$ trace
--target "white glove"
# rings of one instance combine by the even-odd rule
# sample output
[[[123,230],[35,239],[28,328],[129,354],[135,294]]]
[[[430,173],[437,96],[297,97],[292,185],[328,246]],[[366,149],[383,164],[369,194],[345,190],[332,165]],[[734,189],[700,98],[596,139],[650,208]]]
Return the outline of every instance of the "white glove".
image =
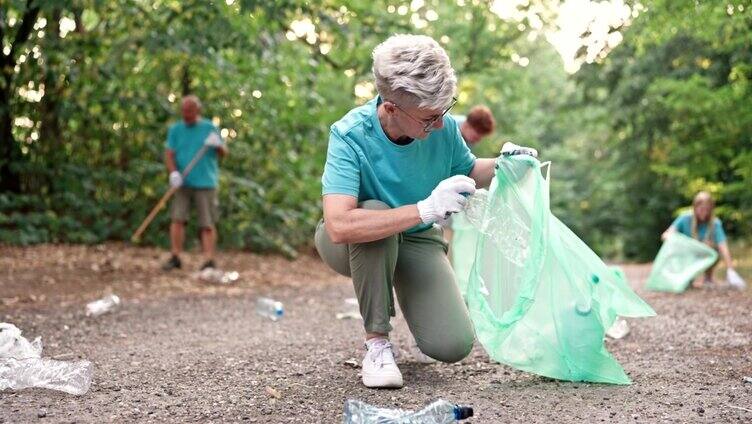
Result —
[[[525,147],[517,145],[511,142],[506,142],[502,147],[501,151],[501,155],[508,156],[522,154],[528,155],[536,158],[538,157],[538,153],[536,149],[529,147]]]
[[[439,220],[448,218],[451,213],[455,213],[463,210],[466,204],[467,200],[463,194],[472,195],[475,191],[475,181],[467,176],[460,175],[456,175],[440,182],[428,198],[417,203],[418,210],[423,223],[428,224],[433,223]]]
[[[216,148],[220,147],[224,144],[220,136],[215,132],[211,132],[209,136],[205,139],[204,144],[209,147]]]
[[[169,185],[174,188],[178,188],[182,185],[183,181],[181,174],[179,171],[175,170],[176,171],[172,171],[169,175]]]
[[[732,268],[727,268],[726,279],[729,285],[735,288],[742,290],[746,288],[746,283],[736,271]]]

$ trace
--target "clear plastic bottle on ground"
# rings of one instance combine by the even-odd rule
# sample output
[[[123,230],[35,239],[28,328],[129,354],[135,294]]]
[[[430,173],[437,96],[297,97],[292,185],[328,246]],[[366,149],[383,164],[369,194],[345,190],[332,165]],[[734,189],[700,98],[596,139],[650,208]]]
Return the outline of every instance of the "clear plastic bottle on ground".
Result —
[[[256,312],[260,315],[270,319],[274,321],[281,319],[284,313],[283,304],[280,302],[273,299],[268,298],[264,297],[257,298],[256,307]]]
[[[406,424],[444,424],[453,423],[473,416],[473,411],[471,407],[455,405],[442,399],[437,400],[419,411],[414,411],[398,409],[379,408],[361,401],[351,399],[346,401],[344,415],[344,424],[372,424],[383,423]]]
[[[359,308],[358,300],[355,298],[347,298],[344,302],[345,306],[344,311],[336,313],[335,317],[340,320],[345,319],[362,319],[362,316],[360,315]]]
[[[93,367],[91,363],[85,360],[68,362],[41,358],[33,358],[18,360],[12,359],[0,359],[0,391],[8,389],[15,390],[36,387],[58,390],[75,395],[84,395],[89,389],[93,371]]]
[[[620,339],[624,337],[629,334],[630,330],[629,326],[626,320],[618,316],[612,325],[606,332],[606,336],[615,339]]]
[[[239,273],[236,271],[224,271],[220,269],[214,268],[209,267],[202,270],[197,273],[196,276],[201,281],[214,284],[231,284],[235,282],[239,279]]]
[[[110,294],[101,299],[88,303],[86,307],[86,315],[95,317],[101,315],[110,311],[118,305],[120,304],[120,300],[118,296],[113,294]]]

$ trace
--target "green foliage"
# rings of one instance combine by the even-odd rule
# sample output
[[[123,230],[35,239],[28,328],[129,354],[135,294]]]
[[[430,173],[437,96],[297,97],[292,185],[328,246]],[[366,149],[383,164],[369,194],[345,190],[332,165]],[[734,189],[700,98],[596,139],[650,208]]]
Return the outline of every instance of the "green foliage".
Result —
[[[586,234],[585,239],[607,249],[619,248],[612,253],[640,259],[651,259],[660,245],[659,237],[679,210],[687,206],[697,191],[707,190],[713,193],[719,206],[716,211],[732,235],[749,234],[752,229],[752,195],[750,175],[752,150],[752,98],[748,81],[752,75],[751,29],[750,10],[739,3],[651,1],[647,10],[624,32],[624,41],[601,62],[587,66],[575,76],[579,89],[572,118],[581,122],[581,126],[569,135],[561,150],[573,179],[584,187],[586,202],[558,205],[564,218]]]
[[[475,148],[477,156],[493,157],[507,140],[540,148],[543,160],[553,160],[552,211],[601,255],[652,258],[673,215],[700,189],[712,190],[720,205],[717,211],[732,236],[752,231],[752,112],[749,82],[752,72],[749,8],[738,3],[655,0],[624,30],[624,41],[605,58],[572,76],[565,74],[560,57],[541,35],[530,37],[536,21],[552,27],[558,0],[529,1],[520,21],[500,19],[493,11],[494,1],[424,2],[376,0],[318,1],[204,1],[122,0],[16,1],[0,2],[0,134],[0,241],[9,243],[72,242],[88,243],[127,239],[167,188],[167,175],[162,160],[167,126],[179,118],[177,102],[184,93],[195,93],[204,101],[204,114],[226,131],[231,154],[221,164],[221,206],[220,243],[227,247],[293,253],[309,242],[320,214],[320,182],[330,125],[366,97],[355,97],[356,86],[368,92],[372,48],[393,33],[428,33],[447,48],[460,80],[459,102],[453,113],[465,113],[475,104],[488,104],[498,121],[498,132]],[[162,212],[144,236],[144,242],[166,246],[168,217]]]
[[[321,1],[235,2],[118,0],[114,1],[79,0],[62,2],[16,2],[1,5],[3,23],[16,22],[2,38],[10,43],[27,8],[39,5],[38,27],[20,47],[24,58],[14,73],[11,104],[14,146],[20,146],[22,158],[13,162],[13,171],[21,176],[21,191],[3,193],[0,208],[0,241],[11,243],[67,242],[88,243],[111,239],[127,239],[167,188],[166,171],[161,163],[167,126],[179,118],[177,107],[182,93],[195,93],[204,101],[204,115],[227,131],[231,155],[221,163],[221,206],[220,243],[229,247],[277,251],[292,255],[298,247],[308,244],[320,214],[320,176],[324,165],[329,126],[360,101],[353,94],[355,85],[370,79],[370,53],[374,46],[395,32],[424,32],[437,38],[449,34],[449,46],[462,70],[479,72],[479,66],[495,66],[506,61],[512,51],[508,43],[524,33],[491,13],[487,1],[465,5],[433,4],[439,18],[427,17],[428,6],[403,14],[396,7],[411,5],[403,1],[390,10],[388,1]],[[162,212],[144,236],[144,242],[165,245],[168,216]],[[485,40],[483,48],[466,49],[481,34]],[[315,30],[309,31],[293,22],[311,24]],[[422,22],[417,29],[413,15]]]

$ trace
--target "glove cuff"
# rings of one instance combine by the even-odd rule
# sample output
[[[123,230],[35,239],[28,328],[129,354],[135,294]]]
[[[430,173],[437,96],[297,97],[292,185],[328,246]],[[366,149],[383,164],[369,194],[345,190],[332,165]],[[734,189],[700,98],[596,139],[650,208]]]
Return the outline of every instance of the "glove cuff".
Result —
[[[437,220],[438,214],[432,200],[428,198],[417,203],[417,206],[421,220],[425,224],[432,224]]]

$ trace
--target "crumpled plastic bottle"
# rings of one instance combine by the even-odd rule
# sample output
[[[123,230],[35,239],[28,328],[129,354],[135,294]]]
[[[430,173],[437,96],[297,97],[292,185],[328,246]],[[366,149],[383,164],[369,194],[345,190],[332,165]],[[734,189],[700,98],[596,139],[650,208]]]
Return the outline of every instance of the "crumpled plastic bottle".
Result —
[[[95,317],[99,316],[111,311],[120,304],[120,299],[116,294],[111,294],[106,296],[101,299],[91,302],[86,305],[86,316],[90,316]]]
[[[206,268],[200,271],[196,274],[196,278],[204,282],[215,284],[219,284],[226,285],[235,283],[239,278],[239,273],[236,271],[224,271],[220,269],[209,267],[211,268]]]
[[[613,339],[620,339],[624,337],[629,334],[630,330],[628,323],[623,318],[619,317],[614,322],[610,328],[606,332],[606,336],[607,336]]]
[[[456,422],[473,416],[473,408],[465,406],[459,406],[442,399],[435,401],[419,411],[414,411],[398,409],[379,408],[361,401],[349,399],[345,403],[344,420],[345,424],[422,424],[447,424]]]
[[[42,346],[39,336],[32,343],[23,337],[20,330],[12,324],[6,323],[0,323],[0,390],[16,390],[34,387],[53,389],[76,395],[82,395],[89,391],[94,366],[87,360],[69,362],[41,358]]]
[[[524,264],[530,253],[527,235],[530,231],[528,225],[516,218],[514,214],[507,212],[508,205],[501,203],[492,205],[495,213],[488,213],[490,199],[488,191],[480,188],[476,193],[469,197],[465,211],[466,219],[477,228],[479,232],[489,237],[499,246],[499,250],[513,263],[519,266]]]
[[[357,298],[347,298],[343,301],[345,306],[343,312],[339,312],[335,314],[336,319],[340,320],[347,319],[362,319],[359,309],[359,304]]]

